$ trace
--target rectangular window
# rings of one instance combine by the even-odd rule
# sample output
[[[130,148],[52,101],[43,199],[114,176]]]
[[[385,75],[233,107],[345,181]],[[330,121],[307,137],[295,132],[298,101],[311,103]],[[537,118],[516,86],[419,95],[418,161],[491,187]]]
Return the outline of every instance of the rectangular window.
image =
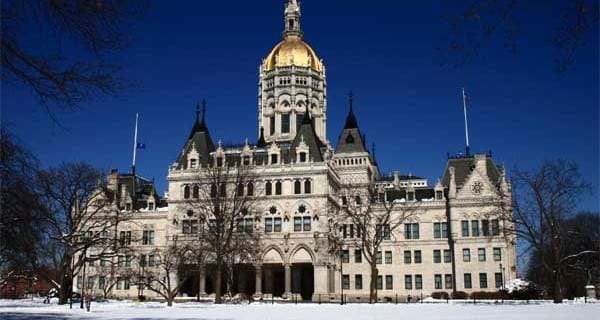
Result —
[[[354,252],[354,262],[357,263],[362,263],[362,251],[360,249],[356,249]]]
[[[385,264],[392,264],[392,251],[385,251]]]
[[[143,245],[153,245],[154,243],[154,231],[152,230],[144,230],[143,233]]]
[[[130,288],[130,284],[129,279],[125,279],[124,281],[123,288],[125,290],[129,290]]]
[[[470,250],[469,248],[464,248],[463,251],[463,262],[470,262],[471,259]]]
[[[489,236],[490,234],[490,229],[489,220],[486,219],[481,221],[482,225],[481,224],[482,230],[482,235],[485,236]]]
[[[441,250],[434,250],[433,253],[433,257],[434,263],[441,263]]]
[[[492,222],[492,235],[494,236],[498,236],[500,234],[500,230],[499,221],[498,219],[493,219]]]
[[[415,276],[415,289],[419,290],[423,288],[422,275],[418,274],[416,275]]]
[[[281,132],[284,133],[289,133],[290,131],[290,115],[288,114],[282,114],[281,117]]]
[[[342,259],[342,263],[349,263],[349,250],[342,250],[342,256],[341,254]]]
[[[446,222],[442,222],[441,225],[441,234],[442,238],[448,238],[448,234],[447,229],[448,231],[447,224]]]
[[[342,285],[343,289],[348,290],[350,289],[350,276],[346,274],[345,273],[342,277]]]
[[[386,286],[386,290],[392,290],[393,288],[393,276],[391,275],[386,275],[385,278]]]
[[[98,288],[102,290],[105,288],[105,277],[103,276],[99,276],[98,281]]]
[[[120,241],[121,245],[130,245],[131,243],[131,231],[120,231]]]
[[[131,267],[131,262],[133,259],[134,258],[130,255],[126,255],[125,258],[125,267]]]
[[[275,194],[277,195],[281,195],[282,193],[282,183],[279,181],[278,180],[275,184]]]
[[[412,289],[412,275],[405,275],[405,289],[410,290]]]
[[[479,221],[477,220],[472,220],[471,223],[472,236],[476,237],[480,235],[479,230]]]
[[[411,251],[407,250],[405,250],[404,253],[404,264],[411,264],[412,262],[411,255]]]
[[[360,290],[363,288],[362,279],[362,275],[358,274],[356,275],[355,276],[355,289]]]
[[[441,227],[440,223],[434,223],[434,238],[441,238]]]
[[[118,256],[117,261],[118,259],[118,263],[117,265],[119,268],[124,266],[125,260],[125,256]]]
[[[452,261],[451,252],[450,250],[444,250],[444,262],[446,263],[450,263]]]
[[[422,263],[422,257],[421,250],[415,250],[414,253],[414,263],[418,264]]]
[[[503,286],[503,284],[502,273],[495,273],[495,288],[502,288]]]
[[[88,276],[87,279],[86,284],[86,288],[89,290],[93,289],[94,283],[94,277],[92,276]]]
[[[146,258],[147,256],[143,254],[141,255],[140,256],[140,265],[141,267],[145,267],[146,265],[146,260],[147,260]]]
[[[420,236],[419,231],[419,224],[417,223],[409,223],[405,224],[405,239],[419,239]]]
[[[154,203],[149,203],[148,205],[148,209],[151,211],[155,210],[154,209]]]
[[[282,219],[278,217],[279,218],[273,218],[273,232],[281,232],[282,228]]]
[[[420,237],[420,231],[419,224],[417,223],[413,223],[412,226],[412,239],[419,239]]]
[[[445,274],[445,288],[448,289],[452,289],[453,285],[452,279],[452,275],[450,274]]]
[[[304,217],[303,218],[303,231],[310,231],[311,229],[311,218],[310,216],[306,216]]]
[[[501,252],[501,248],[493,248],[493,255],[494,261],[501,261],[502,259]]]
[[[486,261],[486,252],[485,248],[479,248],[478,251],[478,259],[481,263],[482,262]]]
[[[269,121],[270,129],[269,127],[270,133],[270,135],[273,135],[275,132],[275,118],[276,117],[272,116],[270,118],[269,116]]]
[[[247,218],[243,221],[245,221],[245,224],[244,229],[246,233],[252,233],[254,228],[254,222],[252,218]]]
[[[487,280],[487,274],[485,273],[480,273],[479,276],[480,284],[480,288],[484,289],[488,287]]]
[[[276,154],[271,154],[271,164],[277,164],[278,162],[278,155]]]
[[[155,255],[148,255],[148,266],[151,267],[155,266]]]
[[[273,231],[273,219],[271,218],[265,218],[265,233],[269,233]]]
[[[377,289],[379,290],[383,290],[383,278],[380,274],[377,279]]]
[[[441,274],[437,274],[435,275],[434,276],[434,283],[435,289],[442,289],[442,276]]]
[[[376,256],[376,264],[382,264],[382,253],[381,251],[377,251]]]
[[[294,217],[294,230],[295,232],[299,232],[302,231],[302,217]]]
[[[472,288],[472,284],[471,275],[470,273],[465,273],[464,276],[464,288],[466,289],[470,289]]]
[[[442,200],[443,198],[443,191],[437,191],[435,192],[436,196],[436,200]]]
[[[469,221],[467,220],[463,220],[462,222],[461,220],[462,237],[468,237],[469,235]]]
[[[377,224],[376,227],[376,235],[379,239],[379,237],[383,237],[384,240],[390,240],[391,238],[391,234],[390,225],[388,224]]]

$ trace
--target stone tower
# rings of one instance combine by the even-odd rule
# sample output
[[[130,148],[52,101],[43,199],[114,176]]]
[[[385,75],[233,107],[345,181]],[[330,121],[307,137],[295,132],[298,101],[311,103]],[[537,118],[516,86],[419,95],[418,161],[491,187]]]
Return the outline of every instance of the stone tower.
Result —
[[[318,137],[323,143],[328,144],[326,130],[326,113],[327,109],[326,96],[326,84],[325,67],[312,48],[304,41],[300,23],[301,13],[298,3],[294,0],[289,0],[285,7],[283,40],[276,45],[262,62],[259,73],[258,98],[258,116],[259,124],[258,129],[264,128],[264,141],[269,142],[291,142],[295,137],[301,126],[304,115],[307,109]]]

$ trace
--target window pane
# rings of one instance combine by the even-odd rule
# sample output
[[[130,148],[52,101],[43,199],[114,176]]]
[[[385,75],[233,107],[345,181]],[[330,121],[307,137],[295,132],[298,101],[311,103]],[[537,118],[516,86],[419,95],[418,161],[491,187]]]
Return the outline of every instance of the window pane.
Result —
[[[466,262],[470,262],[470,250],[469,248],[465,248],[464,250],[463,248],[463,261]]]
[[[482,235],[485,236],[489,236],[489,231],[490,233],[489,226],[489,220],[482,220]]]
[[[498,219],[494,219],[493,221],[492,219],[492,235],[494,236],[498,236],[500,232],[499,233],[500,229],[499,225],[499,221]]]
[[[479,274],[480,282],[480,288],[482,288],[483,289],[488,287],[487,282],[487,274],[485,273],[481,273]]]
[[[414,253],[414,262],[417,263],[422,263],[422,258],[421,251],[419,250],[415,250]]]
[[[405,289],[410,290],[412,289],[412,276],[410,275],[405,275]]]
[[[434,277],[434,281],[435,289],[442,289],[442,276],[440,274],[436,274]]]
[[[472,236],[479,236],[479,221],[477,220],[472,220],[471,222],[472,232]]]
[[[359,249],[355,250],[354,253],[355,263],[362,263],[362,251]]]
[[[283,114],[281,117],[281,127],[282,133],[289,133],[290,131],[290,115],[288,114]]]
[[[471,278],[471,274],[469,273],[465,273],[464,276],[464,286],[467,290],[468,289],[472,288]]]
[[[294,230],[295,232],[299,232],[302,231],[302,218],[300,217],[294,217]]]
[[[392,290],[393,288],[393,276],[391,275],[386,275],[386,289],[388,290]]]
[[[404,251],[404,263],[407,264],[411,264],[411,251]]]
[[[434,263],[441,263],[441,251],[439,250],[434,250],[433,254],[434,258]]]
[[[423,288],[422,283],[422,275],[415,275],[415,289],[421,289]]]
[[[464,237],[468,237],[469,235],[469,221],[467,220],[465,220],[461,222],[462,230],[462,236]]]
[[[390,251],[385,251],[385,263],[388,264],[392,264],[392,252]],[[410,251],[409,252],[410,254]]]
[[[449,250],[444,250],[444,262],[447,263],[451,262],[451,251]]]
[[[486,255],[485,248],[479,248],[478,251],[478,260],[484,262],[482,261],[486,261]]]
[[[355,274],[355,289],[362,289],[363,285],[362,284],[362,275],[357,274],[356,276]]]

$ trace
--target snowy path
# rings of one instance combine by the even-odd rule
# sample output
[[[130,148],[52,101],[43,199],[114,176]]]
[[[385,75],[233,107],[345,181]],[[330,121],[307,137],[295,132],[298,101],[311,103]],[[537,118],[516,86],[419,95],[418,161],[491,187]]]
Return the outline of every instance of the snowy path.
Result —
[[[87,313],[75,306],[71,311],[68,306],[44,305],[38,302],[0,300],[0,320],[45,319],[51,320],[66,319],[132,319],[139,320],[162,319],[188,319],[211,320],[237,319],[260,320],[267,319],[290,320],[325,320],[342,319],[346,320],[395,319],[425,320],[436,319],[477,319],[490,320],[527,319],[531,320],[564,319],[574,320],[583,319],[595,319],[600,313],[600,304],[573,304],[555,305],[551,304],[531,305],[500,305],[422,304],[401,305],[385,304],[370,305],[362,304],[340,305],[294,304],[211,305],[207,304],[177,304],[171,308],[159,303],[147,303],[142,305],[131,302],[96,303],[92,305],[92,312]]]

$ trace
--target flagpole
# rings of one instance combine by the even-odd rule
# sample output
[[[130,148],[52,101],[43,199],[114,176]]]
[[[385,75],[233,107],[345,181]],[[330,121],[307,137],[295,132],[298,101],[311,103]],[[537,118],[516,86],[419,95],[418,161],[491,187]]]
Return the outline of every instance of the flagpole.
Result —
[[[466,155],[469,156],[470,154],[469,134],[468,131],[467,111],[466,100],[466,96],[464,87],[463,86],[462,91],[463,102],[464,116],[465,131],[466,147]]]
[[[132,196],[131,194],[132,202],[132,212],[135,211],[136,207],[137,198],[136,195],[136,170],[135,165],[136,167],[136,156],[137,144],[138,122],[139,115],[140,114],[136,113],[136,117],[134,133],[133,155],[132,166]]]

